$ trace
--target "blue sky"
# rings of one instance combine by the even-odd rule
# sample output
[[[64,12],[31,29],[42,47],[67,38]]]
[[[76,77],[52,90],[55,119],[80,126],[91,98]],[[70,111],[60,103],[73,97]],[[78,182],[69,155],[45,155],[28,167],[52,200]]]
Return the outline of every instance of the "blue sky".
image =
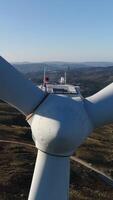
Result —
[[[46,61],[73,61],[77,62],[88,61],[113,61],[113,0],[0,0],[0,54],[10,61],[12,62],[19,61],[31,61],[35,62]]]

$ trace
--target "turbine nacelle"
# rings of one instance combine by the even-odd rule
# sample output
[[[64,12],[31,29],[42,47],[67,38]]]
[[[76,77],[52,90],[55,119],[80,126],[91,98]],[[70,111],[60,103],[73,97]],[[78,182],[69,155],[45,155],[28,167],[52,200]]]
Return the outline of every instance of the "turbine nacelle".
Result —
[[[25,115],[29,115],[31,117],[29,119],[27,118],[32,130],[32,135],[36,145],[39,150],[29,196],[29,200],[68,200],[69,182],[69,157],[77,148],[91,133],[93,129],[102,125],[107,124],[113,122],[113,83],[96,94],[92,96],[85,99],[80,96],[72,98],[60,95],[56,95],[52,94],[48,96],[44,92],[37,88],[29,81],[24,78],[23,75],[18,72],[6,61],[0,56],[0,98],[5,101],[9,103],[15,107],[19,110]]]

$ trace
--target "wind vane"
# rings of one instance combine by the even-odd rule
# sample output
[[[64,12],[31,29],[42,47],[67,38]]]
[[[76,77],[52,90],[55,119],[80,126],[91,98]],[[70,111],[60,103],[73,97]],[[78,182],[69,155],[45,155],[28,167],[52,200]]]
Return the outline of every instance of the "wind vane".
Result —
[[[67,200],[69,196],[68,194],[69,190],[69,179],[70,165],[69,158],[78,147],[92,132],[94,128],[113,122],[113,83],[94,95],[85,99],[78,95],[76,98],[64,97],[59,95],[51,94],[48,95],[38,88],[35,87],[32,82],[28,80],[5,60],[0,56],[0,98],[15,107],[26,116],[30,115],[28,122],[30,124],[32,132],[32,136],[38,149],[38,154],[37,158],[32,182],[28,200]]]

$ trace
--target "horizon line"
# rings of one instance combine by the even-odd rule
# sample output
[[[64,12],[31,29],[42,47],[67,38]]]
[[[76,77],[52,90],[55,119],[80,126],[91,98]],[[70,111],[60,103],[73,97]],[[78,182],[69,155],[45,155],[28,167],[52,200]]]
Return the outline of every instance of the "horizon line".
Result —
[[[26,64],[35,63],[33,64],[38,63],[113,63],[113,61],[63,61],[57,60],[59,61],[52,60],[54,61],[9,61],[13,64]]]

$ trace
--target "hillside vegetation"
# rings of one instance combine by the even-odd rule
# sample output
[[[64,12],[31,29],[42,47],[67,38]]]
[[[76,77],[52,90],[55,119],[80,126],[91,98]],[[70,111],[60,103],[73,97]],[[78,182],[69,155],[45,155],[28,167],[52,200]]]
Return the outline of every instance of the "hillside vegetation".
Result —
[[[30,128],[26,122],[24,116],[18,112],[18,111],[7,104],[1,101],[0,104],[0,200],[27,200],[31,182],[37,151],[35,147],[21,144],[6,143],[2,140],[17,141],[23,143],[34,145],[32,140]],[[113,178],[113,124],[99,128],[95,130],[93,134],[78,148],[74,155],[86,161],[91,165],[96,167],[107,174]],[[70,200],[113,200],[113,189],[97,177],[95,173],[89,170],[77,163],[71,160],[71,168],[70,191]],[[81,90],[84,96],[90,95],[106,85],[112,81],[113,77],[113,66],[108,68],[91,68],[72,70],[68,72],[68,76],[67,78],[69,83],[78,84],[81,86]],[[35,83],[39,83],[42,78],[42,73],[31,73],[26,75],[28,77],[32,79]],[[57,74],[52,72],[47,73],[50,75],[51,73],[51,79],[53,82],[56,78],[59,78],[64,72],[60,70]]]
[[[93,94],[101,89],[106,86],[113,81],[113,66],[109,67],[92,67],[71,69],[66,70],[67,72],[67,83],[70,84],[76,85],[80,85],[81,91],[84,96],[92,95]],[[58,82],[58,81],[62,75],[63,77],[64,75],[65,70],[50,70],[46,72],[46,74],[49,78],[52,83]],[[27,78],[32,80],[33,82],[37,84],[41,84],[43,79],[43,71],[41,72],[35,72],[27,73],[26,76]]]

